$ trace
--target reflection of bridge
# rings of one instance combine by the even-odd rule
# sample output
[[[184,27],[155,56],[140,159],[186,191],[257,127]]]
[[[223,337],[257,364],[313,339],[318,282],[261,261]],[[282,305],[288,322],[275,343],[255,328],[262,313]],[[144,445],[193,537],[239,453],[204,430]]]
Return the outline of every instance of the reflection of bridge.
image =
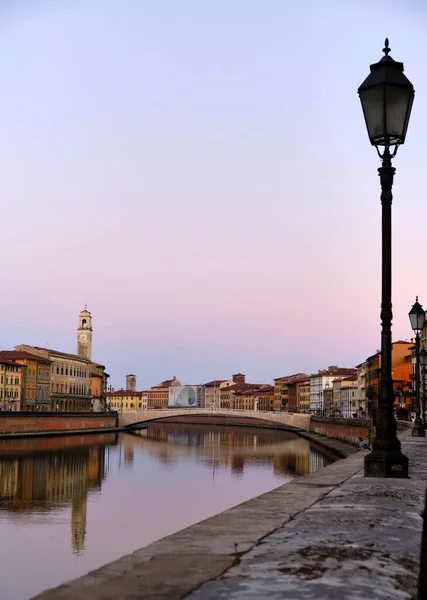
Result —
[[[124,449],[133,456],[135,452],[146,453],[163,463],[173,467],[188,456],[194,457],[200,464],[216,469],[231,468],[232,472],[242,472],[246,464],[251,465],[271,463],[275,475],[303,475],[323,467],[330,459],[323,451],[312,448],[309,441],[290,432],[257,431],[256,429],[247,429],[248,433],[241,427],[219,427],[214,431],[207,426],[173,424],[166,421],[153,422],[147,429],[135,431],[121,439]]]
[[[294,413],[254,411],[250,410],[237,410],[225,409],[211,410],[204,408],[194,409],[163,409],[139,411],[132,411],[119,413],[119,426],[131,428],[136,425],[148,422],[161,420],[164,422],[179,417],[179,422],[194,423],[202,421],[210,424],[227,425],[239,425],[268,426],[292,429],[298,429],[309,430],[310,415]]]

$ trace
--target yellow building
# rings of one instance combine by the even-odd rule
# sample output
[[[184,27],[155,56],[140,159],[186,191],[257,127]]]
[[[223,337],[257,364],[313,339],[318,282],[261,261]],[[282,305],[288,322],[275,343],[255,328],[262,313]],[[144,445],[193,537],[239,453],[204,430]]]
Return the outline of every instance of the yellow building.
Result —
[[[148,391],[137,391],[117,390],[119,391],[107,392],[105,394],[107,410],[122,412],[140,410],[147,410]]]
[[[41,357],[50,361],[51,365],[50,374],[50,410],[61,412],[89,412],[91,407],[91,398],[90,394],[91,386],[91,367],[92,363],[89,359],[81,358],[79,356],[50,349],[26,345],[15,346],[16,350],[24,351]]]
[[[22,375],[23,365],[15,363],[0,357],[0,410],[5,411],[21,411],[22,393]]]
[[[50,410],[49,389],[50,391],[50,361],[36,355],[26,352],[13,350],[15,351],[0,351],[0,357],[18,364],[23,365],[22,374],[22,401],[21,410],[28,411]]]
[[[302,379],[299,383],[296,384],[297,392],[297,400],[299,408],[300,413],[310,413],[310,379],[311,378],[307,377]]]

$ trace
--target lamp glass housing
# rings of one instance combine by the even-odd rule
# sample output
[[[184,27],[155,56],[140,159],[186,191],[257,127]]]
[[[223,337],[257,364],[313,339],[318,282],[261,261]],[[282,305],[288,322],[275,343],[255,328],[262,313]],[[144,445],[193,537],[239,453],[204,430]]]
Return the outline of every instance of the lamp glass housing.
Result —
[[[370,73],[358,90],[369,138],[372,145],[388,147],[403,144],[405,140],[414,98],[414,89],[412,84],[403,72],[404,68],[403,63],[395,61],[388,54],[390,50],[386,38],[384,51],[386,55],[377,63],[370,66]]]
[[[425,319],[426,314],[422,307],[419,303],[417,297],[416,301],[412,307],[409,313],[409,317],[411,326],[414,333],[419,334],[422,330],[424,325]]]

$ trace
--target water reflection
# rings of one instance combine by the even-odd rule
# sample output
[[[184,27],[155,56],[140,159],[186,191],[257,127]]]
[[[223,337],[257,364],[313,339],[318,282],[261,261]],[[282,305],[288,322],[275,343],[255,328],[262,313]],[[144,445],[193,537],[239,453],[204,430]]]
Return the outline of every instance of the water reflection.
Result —
[[[246,465],[263,469],[271,467],[276,476],[302,476],[319,469],[336,459],[322,448],[312,446],[308,441],[289,432],[245,427],[218,427],[214,429],[209,425],[189,425],[153,424],[134,434],[145,441],[143,448],[151,456],[172,467],[177,467],[180,458],[194,456],[198,464],[215,469],[231,469],[232,474],[239,476],[243,474]],[[134,448],[136,444],[132,437],[125,441],[126,446]]]
[[[152,424],[147,429],[134,434],[106,434],[28,439],[0,440],[0,599],[5,600],[24,600],[43,590],[85,573],[161,538],[279,486],[293,479],[322,467],[334,460],[333,456],[296,435],[280,431],[208,425]],[[22,578],[22,564],[31,566]]]
[[[71,546],[74,552],[78,554],[84,549],[86,532],[88,495],[100,489],[105,476],[105,443],[116,443],[116,436],[112,434],[101,435],[81,436],[74,438],[51,438],[32,440],[0,440],[0,510],[22,515],[59,509],[64,506],[71,505]]]

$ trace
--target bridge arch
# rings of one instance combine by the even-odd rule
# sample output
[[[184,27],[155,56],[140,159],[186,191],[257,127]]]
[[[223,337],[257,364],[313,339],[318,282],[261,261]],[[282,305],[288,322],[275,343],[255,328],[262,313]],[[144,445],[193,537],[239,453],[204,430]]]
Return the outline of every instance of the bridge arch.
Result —
[[[295,413],[289,413],[281,412],[221,409],[217,410],[211,410],[203,409],[159,409],[140,411],[130,411],[119,414],[119,426],[131,429],[143,424],[150,422],[170,422],[178,418],[180,422],[191,423],[198,423],[198,418],[203,419],[204,424],[230,425],[231,424],[251,426],[275,426],[296,429],[308,430],[310,422],[310,415]]]

